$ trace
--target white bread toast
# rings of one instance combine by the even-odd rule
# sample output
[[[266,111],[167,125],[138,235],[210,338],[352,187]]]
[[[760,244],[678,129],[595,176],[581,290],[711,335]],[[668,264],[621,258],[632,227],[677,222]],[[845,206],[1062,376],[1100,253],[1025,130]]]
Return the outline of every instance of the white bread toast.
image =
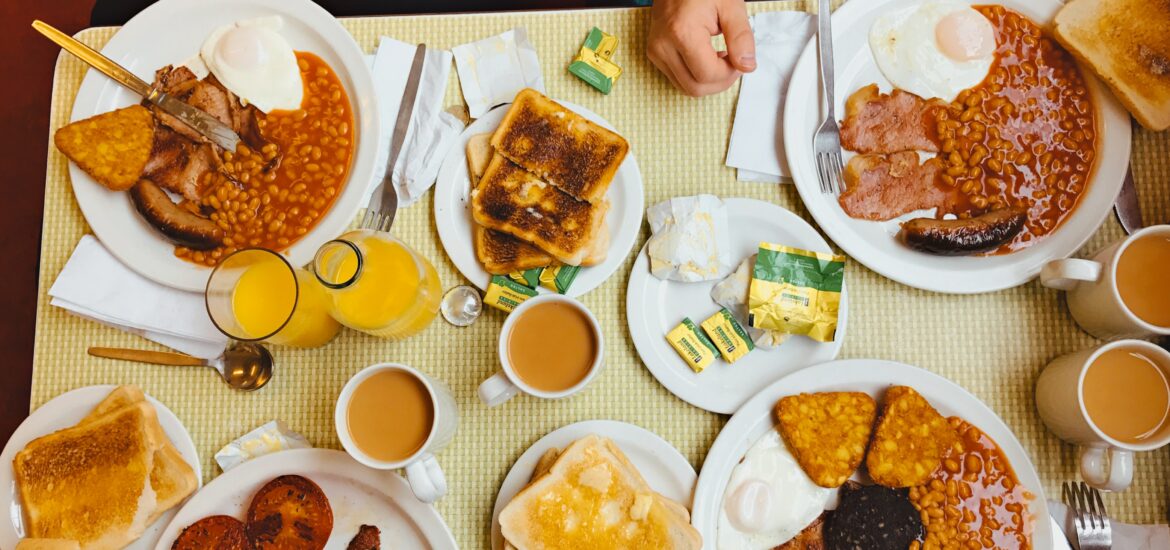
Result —
[[[490,143],[492,135],[491,133],[483,133],[471,136],[466,146],[466,158],[472,190],[478,185],[478,184],[491,159],[493,151]]]
[[[1059,11],[1054,20],[1054,37],[1080,61],[1111,87],[1115,95],[1144,127],[1154,130],[1163,130],[1170,127],[1170,4],[1163,0],[1071,0]]]
[[[156,508],[147,521],[147,525],[151,525],[164,513],[179,504],[197,488],[198,482],[194,470],[185,460],[164,432],[156,416],[153,422],[147,422],[155,438],[161,445],[155,455],[150,477],[151,485],[156,494],[157,502]],[[138,386],[124,385],[115,389],[82,420],[82,424],[125,407],[147,402],[144,394]]]
[[[592,435],[572,443],[553,460],[548,452],[541,460],[533,481],[502,510],[499,517],[502,533],[508,544],[519,550],[567,548],[615,549],[622,548],[699,549],[702,539],[690,524],[687,509],[654,492],[615,444],[607,439]],[[540,472],[550,462],[546,473]]]
[[[146,520],[156,507],[155,495],[150,483],[150,474],[159,443],[149,425],[157,421],[154,409],[148,403],[139,402],[73,427],[38,438],[17,453],[13,466],[18,490],[25,509],[27,534],[31,538],[67,539],[77,541],[83,550],[119,549],[140,537],[147,525]]]
[[[80,546],[77,541],[65,539],[45,539],[27,538],[19,541],[14,550],[80,550]]]

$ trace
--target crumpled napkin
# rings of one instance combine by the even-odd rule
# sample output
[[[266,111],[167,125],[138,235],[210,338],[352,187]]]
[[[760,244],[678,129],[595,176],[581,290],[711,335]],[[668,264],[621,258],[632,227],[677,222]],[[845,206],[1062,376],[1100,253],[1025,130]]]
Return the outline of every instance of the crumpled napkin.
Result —
[[[1162,550],[1170,548],[1170,526],[1164,525],[1137,525],[1127,524],[1111,520],[1112,538],[1112,547],[1116,549],[1133,550]],[[1076,530],[1068,507],[1062,503],[1054,501],[1048,501],[1049,512],[1064,532],[1064,534],[1072,544],[1073,548],[1077,548],[1076,539]]]
[[[399,207],[410,205],[423,195],[434,183],[443,159],[464,128],[463,122],[442,109],[453,53],[444,50],[427,48],[412,115],[401,149],[394,166],[393,179],[399,197]],[[379,110],[381,132],[373,182],[369,185],[366,197],[367,201],[380,186],[388,162],[392,136],[417,46],[386,37],[382,37],[372,63],[372,71]]]
[[[292,430],[283,422],[279,420],[274,420],[260,426],[232,441],[215,453],[214,458],[221,468],[225,472],[251,459],[281,451],[294,449],[311,448],[312,446],[304,436]]]
[[[743,75],[725,165],[738,169],[738,180],[777,183],[784,179],[791,182],[784,151],[782,114],[789,81],[800,54],[815,32],[815,17],[807,13],[795,11],[762,12],[751,18],[756,44],[757,70]]]
[[[228,340],[212,323],[207,312],[203,295],[167,287],[143,277],[120,262],[92,235],[84,235],[49,291],[51,305],[62,308],[78,316],[138,335],[184,353],[203,358],[216,358],[223,352]]]
[[[497,105],[511,102],[517,93],[524,88],[532,88],[543,93],[545,89],[539,60],[535,48],[528,39],[525,27],[518,27],[495,36],[458,46],[452,49],[463,95],[472,118],[478,118]]]
[[[658,279],[691,282],[714,280],[725,277],[735,266],[731,257],[731,249],[726,207],[722,200],[713,195],[706,194],[689,197],[675,197],[651,206],[647,211],[647,218],[652,234],[646,244],[652,275]]]

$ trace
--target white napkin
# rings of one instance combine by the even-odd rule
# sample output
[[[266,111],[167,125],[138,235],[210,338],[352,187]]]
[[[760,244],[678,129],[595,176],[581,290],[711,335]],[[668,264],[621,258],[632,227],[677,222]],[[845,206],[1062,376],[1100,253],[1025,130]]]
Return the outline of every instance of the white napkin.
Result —
[[[170,288],[147,279],[129,269],[114,257],[91,235],[84,235],[49,291],[51,305],[63,308],[76,315],[135,334],[190,355],[205,358],[216,358],[222,353],[228,339],[214,327],[207,313],[203,295]]]
[[[815,32],[815,18],[811,14],[794,11],[762,12],[750,18],[756,43],[757,69],[743,75],[725,165],[738,169],[738,180],[777,183],[783,178],[791,182],[784,151],[782,113],[787,87],[799,55]]]
[[[1170,526],[1164,525],[1136,525],[1121,523],[1111,519],[1112,539],[1112,547],[1117,549],[1132,550],[1164,550],[1170,547]],[[1062,502],[1048,501],[1049,512],[1063,530],[1065,535],[1076,549],[1076,532],[1072,516],[1067,508]]]
[[[528,39],[525,27],[518,27],[495,36],[454,47],[453,52],[462,91],[472,118],[478,118],[497,105],[511,102],[518,92],[527,86],[543,93],[545,89],[539,60],[535,48]]]
[[[393,178],[398,194],[400,207],[410,205],[423,195],[434,183],[443,158],[464,128],[462,121],[442,109],[452,58],[450,51],[428,48],[425,55],[415,102],[408,129],[394,167]],[[373,61],[372,69],[381,122],[381,133],[374,177],[367,191],[367,200],[377,188],[384,175],[393,133],[417,45],[405,43],[388,37],[382,37]]]

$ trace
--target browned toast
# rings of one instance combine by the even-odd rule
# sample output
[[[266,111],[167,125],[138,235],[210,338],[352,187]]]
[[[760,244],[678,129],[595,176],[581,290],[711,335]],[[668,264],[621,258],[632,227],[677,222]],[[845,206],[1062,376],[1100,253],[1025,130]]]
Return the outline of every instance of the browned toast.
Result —
[[[580,200],[597,203],[604,197],[615,174],[629,150],[629,143],[619,135],[588,120],[532,89],[524,89],[518,93],[510,109],[492,137],[491,144],[497,152],[541,178]]]
[[[554,258],[542,250],[510,234],[486,228],[477,224],[473,226],[475,250],[479,260],[489,274],[507,274],[540,267],[546,267],[556,262]]]

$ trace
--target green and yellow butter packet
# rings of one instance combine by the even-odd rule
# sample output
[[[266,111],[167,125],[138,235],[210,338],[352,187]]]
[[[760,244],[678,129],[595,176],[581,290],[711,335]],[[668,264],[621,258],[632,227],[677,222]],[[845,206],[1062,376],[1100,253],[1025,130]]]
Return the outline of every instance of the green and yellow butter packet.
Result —
[[[731,365],[754,349],[754,344],[746,331],[725,307],[700,324],[702,329],[718,349],[724,360]]]
[[[488,305],[509,313],[515,309],[519,304],[537,295],[537,291],[514,281],[510,277],[499,275],[493,275],[487,288],[484,298],[484,303]]]
[[[513,281],[523,285],[529,288],[535,289],[540,283],[541,271],[546,268],[534,268],[523,271],[510,273],[506,276]]]
[[[565,294],[582,268],[578,266],[559,265],[544,268],[539,275],[539,284],[545,288],[561,294]]]
[[[578,54],[569,65],[568,71],[575,75],[605,94],[609,94],[614,84],[622,73],[622,68],[612,61],[612,57],[618,42],[617,38],[594,27],[588,34]]]
[[[713,362],[719,352],[715,345],[704,335],[700,332],[698,327],[688,318],[684,318],[679,325],[666,334],[666,338],[671,346],[696,373],[701,372]]]
[[[833,341],[837,327],[839,306],[844,281],[845,257],[761,242],[749,289],[749,326],[756,328],[806,336],[821,342]]]

